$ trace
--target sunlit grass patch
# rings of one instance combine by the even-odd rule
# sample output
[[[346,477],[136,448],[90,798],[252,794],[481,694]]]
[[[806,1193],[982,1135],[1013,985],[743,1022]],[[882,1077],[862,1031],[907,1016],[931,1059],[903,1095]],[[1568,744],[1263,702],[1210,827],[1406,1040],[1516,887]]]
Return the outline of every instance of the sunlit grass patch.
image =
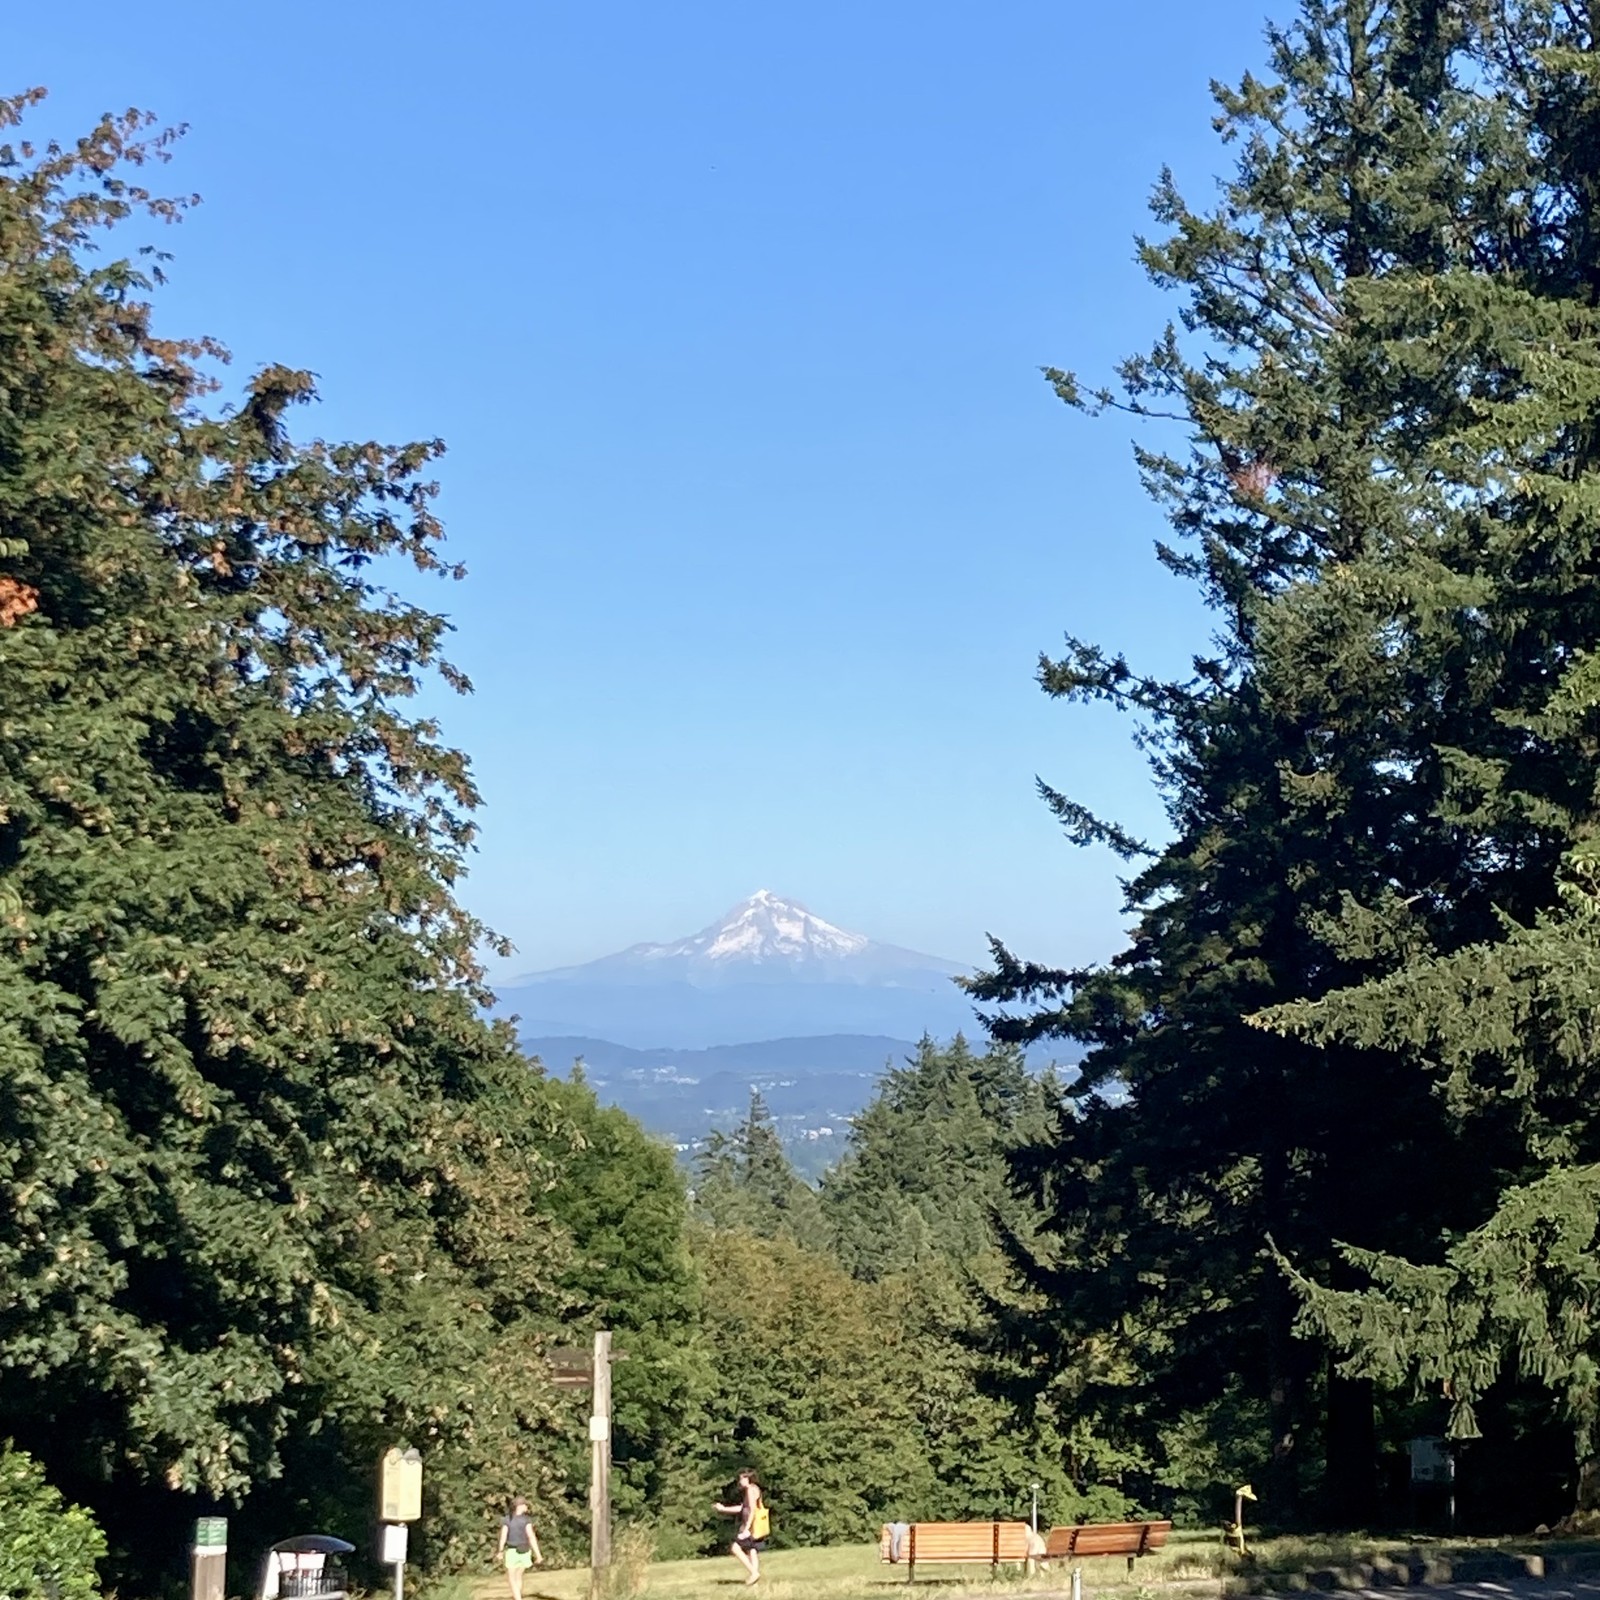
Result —
[[[1085,1600],[1213,1600],[1243,1584],[1270,1590],[1303,1587],[1305,1574],[1350,1571],[1421,1554],[1444,1563],[1505,1551],[1558,1546],[1565,1550],[1600,1550],[1595,1540],[1545,1541],[1526,1539],[1448,1539],[1353,1534],[1284,1536],[1251,1540],[1252,1559],[1245,1564],[1223,1543],[1217,1530],[1175,1531],[1165,1548],[1138,1560],[1131,1575],[1124,1557],[1112,1556],[1057,1563],[1030,1576],[1017,1564],[1005,1565],[994,1578],[985,1564],[919,1566],[915,1583],[908,1585],[905,1567],[881,1564],[876,1543],[768,1551],[762,1558],[762,1580],[754,1600],[893,1600],[897,1594],[952,1600],[983,1596],[1053,1596],[1070,1591],[1072,1567],[1081,1568]],[[729,1600],[744,1589],[744,1574],[729,1555],[639,1565],[641,1600]],[[586,1568],[530,1573],[523,1600],[588,1600],[589,1576]],[[508,1600],[504,1580],[475,1581],[469,1600]]]

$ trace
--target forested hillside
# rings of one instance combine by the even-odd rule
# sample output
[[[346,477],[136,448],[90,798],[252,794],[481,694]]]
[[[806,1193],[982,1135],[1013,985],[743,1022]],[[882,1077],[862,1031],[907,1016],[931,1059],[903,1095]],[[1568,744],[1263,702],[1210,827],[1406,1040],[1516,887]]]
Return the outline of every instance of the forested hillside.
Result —
[[[694,1172],[695,1252],[706,1282],[707,1322],[719,1388],[710,1405],[724,1472],[741,1459],[760,1463],[785,1526],[808,1538],[862,1538],[886,1517],[984,1517],[1019,1514],[1034,1480],[1056,1520],[1124,1503],[1115,1486],[1079,1488],[1068,1466],[1064,1425],[1048,1403],[1034,1411],[999,1392],[976,1345],[987,1294],[1003,1288],[1002,1231],[1031,1229],[1030,1213],[1007,1191],[1006,1150],[1045,1125],[1060,1085],[1028,1073],[1015,1050],[974,1052],[960,1039],[945,1049],[925,1041],[914,1058],[887,1073],[873,1102],[852,1127],[846,1155],[816,1191],[795,1177],[758,1095],[736,1133],[712,1140]]]
[[[988,1295],[1005,1293],[1002,1235],[1028,1235],[1032,1214],[1007,1189],[1006,1151],[1045,1127],[1061,1086],[1028,1073],[1013,1049],[975,1053],[960,1039],[945,1049],[928,1042],[884,1079],[870,1108],[851,1132],[847,1156],[818,1190],[795,1175],[758,1093],[738,1129],[708,1142],[687,1185],[671,1154],[618,1110],[599,1106],[585,1083],[550,1080],[546,1087],[577,1133],[547,1202],[572,1252],[559,1284],[570,1326],[609,1326],[627,1359],[616,1368],[616,1496],[619,1515],[651,1526],[663,1552],[689,1553],[725,1543],[728,1525],[710,1509],[741,1465],[757,1466],[784,1541],[813,1542],[867,1538],[885,1517],[1017,1515],[1037,1481],[1047,1513],[1058,1520],[1127,1504],[1115,1481],[1096,1482],[1076,1432],[1047,1404],[1036,1408],[1007,1394],[980,1346]],[[545,1504],[557,1547],[580,1548],[587,1451],[582,1399],[565,1401],[565,1420],[543,1425]]]

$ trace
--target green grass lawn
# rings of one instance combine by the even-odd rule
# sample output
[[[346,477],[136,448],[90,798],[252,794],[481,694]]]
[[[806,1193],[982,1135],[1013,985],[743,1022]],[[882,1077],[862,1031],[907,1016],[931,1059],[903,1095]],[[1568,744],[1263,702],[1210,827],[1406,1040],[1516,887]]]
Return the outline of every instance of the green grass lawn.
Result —
[[[900,1591],[931,1594],[939,1600],[954,1600],[970,1594],[1052,1594],[1069,1590],[1071,1564],[1060,1563],[1029,1578],[1018,1565],[1004,1565],[997,1581],[984,1563],[970,1566],[921,1565],[914,1585],[908,1585],[905,1567],[881,1564],[875,1544],[769,1551],[763,1558],[759,1595],[772,1600],[886,1600]],[[1223,1548],[1216,1533],[1177,1532],[1165,1549],[1141,1559],[1130,1578],[1124,1557],[1080,1560],[1086,1600],[1114,1594],[1132,1600],[1143,1590],[1204,1597],[1220,1594],[1222,1577],[1238,1568],[1237,1560]],[[654,1600],[728,1600],[743,1587],[744,1573],[729,1555],[722,1557],[652,1563],[636,1593]],[[589,1590],[587,1569],[530,1573],[523,1600],[583,1600]],[[470,1600],[509,1600],[503,1579],[474,1581]],[[628,1593],[625,1581],[616,1585],[617,1600]]]
[[[1123,1557],[1081,1560],[1085,1600],[1212,1600],[1243,1587],[1290,1589],[1307,1571],[1353,1569],[1393,1554],[1421,1552],[1445,1562],[1502,1551],[1600,1551],[1595,1540],[1432,1540],[1356,1534],[1265,1539],[1252,1543],[1253,1560],[1244,1567],[1213,1531],[1175,1531],[1166,1548],[1139,1560],[1131,1577]],[[1029,1577],[1016,1565],[1002,1567],[999,1579],[992,1579],[987,1566],[921,1565],[914,1585],[907,1585],[905,1567],[880,1564],[876,1544],[768,1551],[757,1600],[888,1600],[901,1591],[949,1600],[972,1596],[1058,1595],[1070,1589],[1071,1562]],[[618,1567],[609,1600],[729,1600],[743,1588],[744,1574],[729,1555],[717,1557]],[[587,1600],[588,1569],[529,1573],[523,1600]],[[510,1600],[503,1576],[444,1586],[428,1600]]]
[[[762,1579],[756,1594],[769,1600],[882,1600],[908,1588],[905,1567],[880,1564],[876,1544],[768,1551],[762,1558]],[[652,1600],[728,1600],[744,1586],[744,1572],[729,1555],[719,1557],[652,1563],[636,1593]],[[926,1592],[945,1600],[980,1592],[1052,1593],[1070,1587],[1070,1571],[1061,1565],[1025,1580],[1017,1566],[1002,1567],[999,1581],[992,1580],[986,1563],[969,1566],[920,1565],[911,1592]],[[1146,1559],[1132,1587],[1165,1587],[1185,1577],[1200,1579],[1213,1595],[1219,1586],[1202,1565],[1162,1554]],[[523,1600],[584,1600],[589,1590],[587,1569],[530,1573]],[[1085,1595],[1104,1593],[1111,1587],[1130,1588],[1123,1558],[1083,1562]],[[470,1600],[510,1600],[503,1579],[474,1581]],[[624,1600],[626,1582],[616,1585],[617,1600]],[[1161,1572],[1147,1570],[1162,1560]]]

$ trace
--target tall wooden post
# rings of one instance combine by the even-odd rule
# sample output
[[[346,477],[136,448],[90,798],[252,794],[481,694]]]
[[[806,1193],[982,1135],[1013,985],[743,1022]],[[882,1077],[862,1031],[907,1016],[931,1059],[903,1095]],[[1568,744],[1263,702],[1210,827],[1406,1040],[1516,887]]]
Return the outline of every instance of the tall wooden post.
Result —
[[[611,1557],[610,1538],[611,1392],[611,1332],[598,1330],[593,1339],[593,1405],[590,1423],[591,1459],[591,1596],[599,1596]]]

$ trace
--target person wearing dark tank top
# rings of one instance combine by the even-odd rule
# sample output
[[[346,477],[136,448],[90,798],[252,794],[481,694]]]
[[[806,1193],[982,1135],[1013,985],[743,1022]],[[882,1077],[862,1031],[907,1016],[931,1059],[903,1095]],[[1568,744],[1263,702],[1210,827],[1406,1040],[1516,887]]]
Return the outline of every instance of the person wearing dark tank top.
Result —
[[[509,1514],[502,1520],[497,1555],[505,1567],[511,1600],[523,1600],[523,1582],[526,1571],[535,1563],[542,1565],[542,1554],[525,1497],[518,1496],[512,1502]]]

